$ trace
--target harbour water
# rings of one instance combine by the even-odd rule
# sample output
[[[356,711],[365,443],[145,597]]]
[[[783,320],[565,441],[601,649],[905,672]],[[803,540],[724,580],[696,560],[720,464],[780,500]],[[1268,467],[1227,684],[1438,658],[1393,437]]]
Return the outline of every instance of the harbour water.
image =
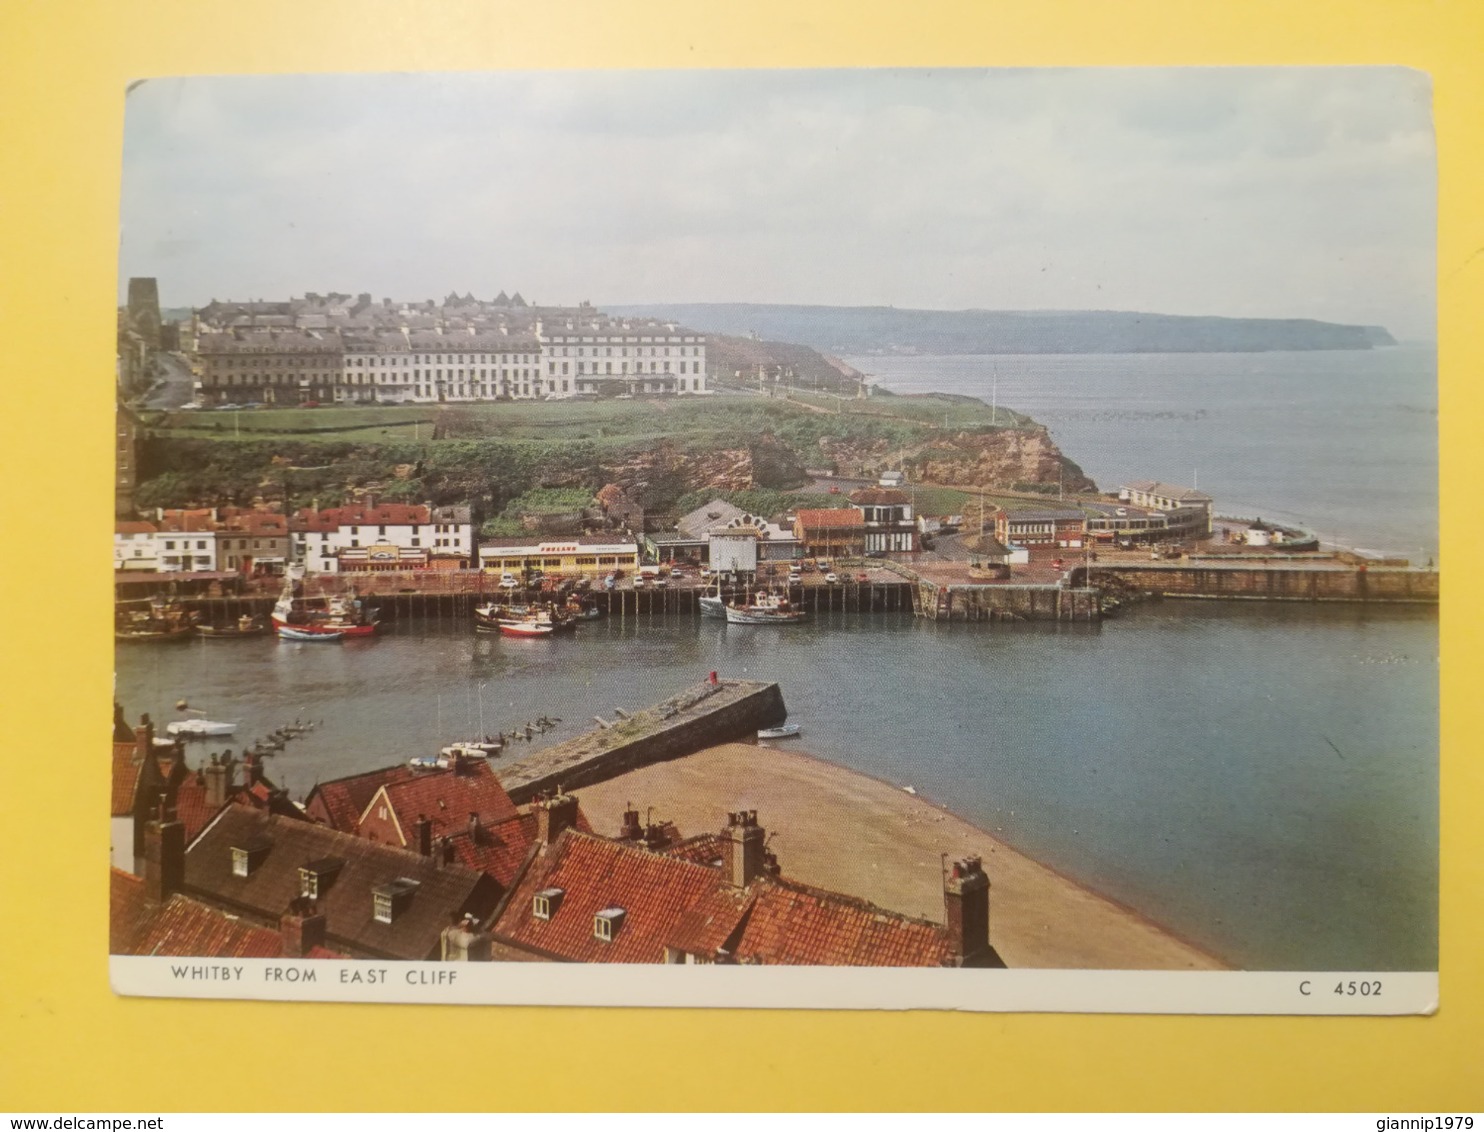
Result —
[[[563,722],[529,746],[569,738],[598,715],[650,704],[708,673],[778,681],[808,751],[928,795],[1039,859],[1245,968],[1372,971],[1436,969],[1438,850],[1438,636],[1436,610],[1174,601],[1135,607],[1103,625],[954,624],[916,621],[908,615],[826,614],[803,626],[745,627],[681,617],[616,618],[582,626],[574,637],[525,641],[475,635],[464,622],[404,619],[373,640],[303,645],[264,640],[121,647],[116,691],[132,715],[146,709],[167,720],[176,699],[240,723],[236,746],[296,717],[325,723],[276,757],[268,772],[301,797],[316,781],[388,764],[481,731],[495,732],[547,715]],[[989,398],[997,372],[999,400],[1044,421],[1065,451],[1106,488],[1133,477],[1188,483],[1194,471],[1220,512],[1288,521],[1332,539],[1425,560],[1437,547],[1435,353],[1401,348],[1367,353],[851,359],[897,392],[941,390]]]
[[[1250,354],[1052,355],[854,357],[846,360],[896,393],[939,391],[970,395],[1012,407],[1046,425],[1063,451],[1106,491],[1132,479],[1152,479],[1189,486],[1193,480],[1215,499],[1219,514],[1286,522],[1317,533],[1323,541],[1399,554],[1421,565],[1438,554],[1437,370],[1435,348],[1403,347],[1364,351],[1271,352]]]
[[[504,730],[546,714],[563,722],[529,746],[569,738],[599,714],[644,706],[707,674],[777,680],[809,751],[932,797],[1035,857],[1244,967],[1263,969],[1432,969],[1436,951],[1437,825],[1436,617],[1431,610],[1171,602],[1138,608],[1102,626],[972,625],[916,621],[909,615],[832,614],[800,627],[752,627],[666,616],[595,622],[570,637],[528,641],[476,635],[462,622],[406,621],[367,641],[298,645],[269,640],[124,647],[119,654],[118,694],[130,709],[164,712],[178,697],[240,723],[237,739],[250,739],[296,717],[325,723],[274,758],[269,773],[301,797],[316,781],[399,761],[478,731]]]

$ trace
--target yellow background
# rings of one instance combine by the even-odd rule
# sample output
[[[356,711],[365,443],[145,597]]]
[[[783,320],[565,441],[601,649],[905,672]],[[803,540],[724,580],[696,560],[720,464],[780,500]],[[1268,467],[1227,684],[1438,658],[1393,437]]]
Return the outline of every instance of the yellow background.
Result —
[[[3,745],[0,784],[0,1110],[482,1109],[503,1107],[1478,1110],[1481,1106],[1481,757],[1473,731],[1479,630],[1468,572],[1478,561],[1477,514],[1464,485],[1480,485],[1478,419],[1484,277],[1483,5],[1473,2],[1283,2],[801,3],[535,3],[284,0],[10,3],[0,5],[0,331],[3,335],[0,490],[10,549],[3,562]],[[806,1013],[305,1006],[116,999],[106,987],[107,743],[110,697],[111,396],[121,135],[126,82],[144,76],[257,72],[684,66],[1226,64],[1406,64],[1432,73],[1441,165],[1440,313],[1444,518],[1442,1009],[1434,1018],[1341,1020]]]

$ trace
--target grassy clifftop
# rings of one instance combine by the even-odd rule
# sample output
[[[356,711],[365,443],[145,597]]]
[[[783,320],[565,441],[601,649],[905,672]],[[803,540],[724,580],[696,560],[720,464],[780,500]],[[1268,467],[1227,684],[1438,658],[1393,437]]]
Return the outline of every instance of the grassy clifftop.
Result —
[[[793,490],[807,483],[806,469],[827,468],[848,475],[870,475],[887,467],[952,470],[964,482],[980,482],[987,467],[998,482],[1082,481],[1081,471],[1061,457],[1041,428],[1023,416],[967,398],[947,396],[849,398],[814,392],[785,395],[723,394],[703,398],[503,403],[456,407],[364,407],[173,413],[148,417],[136,497],[142,507],[281,501],[327,505],[363,490],[375,489],[382,498],[472,504],[490,516],[531,488],[592,489],[618,481],[653,508],[668,508],[682,495],[698,491]]]

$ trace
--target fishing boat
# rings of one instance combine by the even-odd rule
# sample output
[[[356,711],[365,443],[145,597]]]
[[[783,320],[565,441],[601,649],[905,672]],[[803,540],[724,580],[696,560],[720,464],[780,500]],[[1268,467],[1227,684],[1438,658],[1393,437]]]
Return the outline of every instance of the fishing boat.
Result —
[[[702,616],[717,619],[726,619],[726,606],[721,591],[719,579],[714,592],[703,592],[697,599]]]
[[[302,576],[302,572],[291,571],[285,578],[285,585],[271,615],[272,626],[281,636],[285,636],[285,629],[293,629],[297,634],[331,636],[335,638],[369,636],[376,632],[378,621],[376,610],[368,607],[353,593],[318,599],[295,598],[294,583]],[[302,639],[302,636],[290,636],[289,639]]]
[[[567,602],[565,610],[569,617],[575,621],[587,621],[600,619],[603,615],[603,611],[594,603],[586,603],[576,598],[572,598]]]
[[[802,622],[808,616],[804,610],[794,608],[785,596],[767,591],[755,595],[745,604],[735,604],[723,607],[727,622],[731,624],[788,624]]]
[[[503,605],[489,603],[474,609],[476,628],[516,637],[545,637],[559,631],[575,628],[577,618],[566,610],[549,603],[541,603],[530,605]]]
[[[787,723],[775,727],[757,730],[757,739],[784,739],[798,737],[801,733],[801,725],[796,723]]]
[[[328,631],[317,628],[313,630],[292,626],[285,625],[277,627],[277,636],[283,640],[303,642],[333,642],[343,640],[348,633],[341,631]]]
[[[195,636],[196,614],[187,611],[175,598],[154,597],[144,601],[120,603],[116,613],[115,635],[117,640],[143,642],[184,640]]]
[[[234,624],[222,626],[216,625],[196,625],[196,633],[207,640],[228,640],[258,637],[266,634],[270,629],[260,616],[243,614]]]

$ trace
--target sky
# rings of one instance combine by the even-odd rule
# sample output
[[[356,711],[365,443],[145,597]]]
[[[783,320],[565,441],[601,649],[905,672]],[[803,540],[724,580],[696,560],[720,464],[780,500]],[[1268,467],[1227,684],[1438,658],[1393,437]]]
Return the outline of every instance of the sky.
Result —
[[[1063,69],[1059,70],[633,71],[149,79],[127,96],[121,224],[120,302],[130,275],[156,276],[166,307],[338,291],[407,300],[508,291],[540,303],[756,302],[954,309],[1094,309],[1243,317],[1307,318],[1385,326],[1400,338],[1434,339],[1436,180],[1430,84],[1425,74],[1400,68]]]

